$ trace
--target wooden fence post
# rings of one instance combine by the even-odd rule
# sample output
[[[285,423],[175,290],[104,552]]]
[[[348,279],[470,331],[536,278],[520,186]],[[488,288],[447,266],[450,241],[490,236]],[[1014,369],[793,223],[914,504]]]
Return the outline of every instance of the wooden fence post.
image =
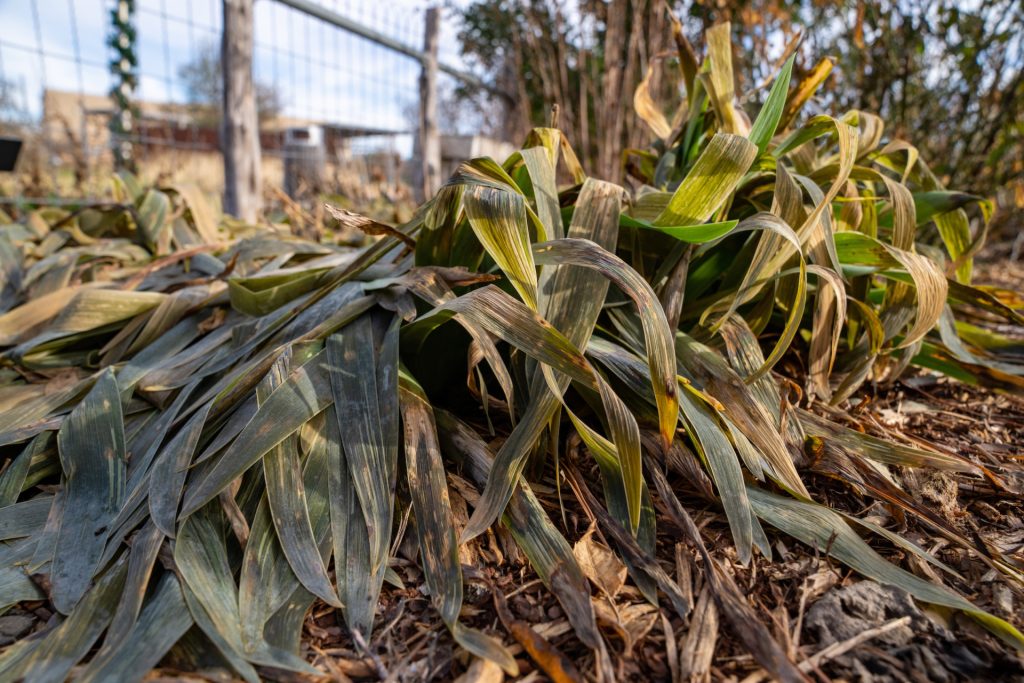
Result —
[[[438,42],[440,23],[440,9],[433,7],[426,10],[423,66],[419,82],[420,90],[420,115],[419,148],[422,165],[422,191],[424,200],[432,197],[440,187],[441,163],[441,147],[437,119]]]
[[[253,0],[223,0],[222,68],[223,72],[223,151],[225,184],[224,209],[228,213],[249,222],[255,222],[261,209],[262,193],[258,120],[252,67],[254,22]]]

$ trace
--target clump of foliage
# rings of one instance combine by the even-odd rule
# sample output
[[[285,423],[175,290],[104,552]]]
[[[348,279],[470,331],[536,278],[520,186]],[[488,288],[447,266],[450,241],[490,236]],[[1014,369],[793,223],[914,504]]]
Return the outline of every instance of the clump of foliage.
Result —
[[[514,109],[503,127],[521,129],[544,116],[556,102],[561,108],[560,127],[569,135],[586,169],[606,179],[618,180],[617,155],[622,146],[634,146],[643,133],[630,108],[628,94],[644,77],[645,65],[671,46],[665,7],[673,7],[685,20],[684,35],[694,40],[714,24],[731,20],[738,48],[733,53],[739,90],[751,93],[771,79],[795,38],[804,37],[796,51],[795,73],[804,74],[827,68],[832,73],[819,91],[820,111],[861,109],[882,115],[892,136],[913,138],[940,177],[961,189],[980,193],[1017,182],[1024,167],[1024,128],[1021,123],[1024,94],[1024,6],[1014,0],[985,0],[969,4],[953,0],[822,0],[804,3],[787,0],[747,0],[728,2],[666,2],[662,0],[623,0],[576,3],[571,11],[556,0],[474,0],[459,9],[461,51],[503,89],[516,95]],[[471,98],[465,97],[454,104],[471,109]]]
[[[1024,636],[946,586],[925,580],[884,560],[859,534],[874,534],[944,571],[943,563],[891,530],[816,502],[801,472],[827,473],[854,490],[901,508],[1013,581],[1021,581],[1021,561],[956,530],[887,477],[889,467],[943,468],[1000,488],[1000,474],[946,452],[887,442],[842,426],[807,407],[840,403],[865,382],[888,382],[913,363],[966,381],[1018,393],[1024,388],[1020,345],[993,330],[992,320],[1020,327],[1019,298],[971,284],[971,258],[984,238],[985,201],[942,188],[910,144],[885,139],[883,121],[865,112],[798,119],[817,82],[790,84],[792,59],[783,66],[752,124],[735,103],[728,25],[712,29],[701,63],[682,41],[679,62],[685,101],[669,114],[642,85],[634,102],[659,139],[654,152],[630,152],[631,175],[646,182],[636,193],[586,175],[560,131],[541,127],[505,162],[471,159],[404,225],[393,227],[338,210],[339,220],[380,237],[355,251],[217,217],[191,187],[145,188],[119,177],[109,207],[33,211],[0,232],[5,386],[0,391],[0,444],[8,461],[0,477],[0,605],[47,599],[65,619],[0,654],[0,679],[62,680],[82,660],[76,680],[138,680],[171,650],[194,662],[219,662],[247,680],[257,680],[257,666],[312,673],[299,654],[303,618],[316,599],[335,606],[356,643],[373,643],[375,610],[384,581],[401,582],[388,564],[401,533],[416,536],[426,591],[459,646],[514,673],[516,665],[498,634],[485,634],[460,621],[464,578],[457,547],[499,523],[511,533],[608,679],[614,678],[585,575],[530,484],[551,481],[593,511],[643,595],[686,616],[692,605],[655,559],[655,507],[697,553],[723,619],[760,665],[780,680],[804,680],[690,520],[679,478],[724,509],[739,562],[773,554],[764,522],[878,581],[902,587],[921,601],[963,611],[1016,648]],[[449,471],[458,471],[481,492],[467,526],[457,530],[447,491]],[[804,399],[793,403],[793,382],[775,373],[782,361],[803,369]],[[917,245],[936,229],[945,250]],[[558,172],[572,181],[559,191]]]

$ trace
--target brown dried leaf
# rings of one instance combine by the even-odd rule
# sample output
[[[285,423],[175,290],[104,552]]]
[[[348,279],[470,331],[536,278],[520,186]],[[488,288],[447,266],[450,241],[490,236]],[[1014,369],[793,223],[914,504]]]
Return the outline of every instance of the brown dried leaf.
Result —
[[[531,627],[527,622],[517,619],[510,611],[504,595],[501,590],[491,586],[495,607],[500,620],[505,628],[551,680],[555,683],[582,683],[584,679],[567,656]]]
[[[501,668],[495,663],[485,659],[475,658],[465,673],[455,679],[455,683],[503,683],[505,676]]]
[[[706,584],[701,592],[692,618],[690,628],[681,646],[680,659],[680,680],[702,680],[709,672],[717,641],[719,625],[718,613],[710,587]]]
[[[622,587],[627,575],[626,567],[612,550],[594,539],[595,526],[591,526],[584,536],[574,545],[573,553],[587,578],[610,598],[614,598]]]
[[[411,248],[415,249],[417,243],[412,238],[391,226],[379,222],[360,214],[336,207],[330,204],[324,204],[327,211],[344,227],[359,229],[366,234],[376,236],[385,235],[394,237],[402,241]]]
[[[603,598],[592,598],[595,614],[599,622],[611,626],[622,639],[624,643],[626,654],[631,651],[635,643],[644,638],[658,620],[660,612],[648,602],[635,603],[616,606],[611,603],[609,599]]]

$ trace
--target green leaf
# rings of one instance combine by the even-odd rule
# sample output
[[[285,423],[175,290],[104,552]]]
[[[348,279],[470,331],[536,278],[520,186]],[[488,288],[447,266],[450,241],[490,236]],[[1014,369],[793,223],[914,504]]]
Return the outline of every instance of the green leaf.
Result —
[[[50,578],[52,586],[51,596],[54,606],[64,614],[69,614],[87,590],[100,562],[110,525],[120,508],[125,486],[126,454],[123,417],[119,390],[113,372],[108,370],[101,375],[94,387],[67,419],[57,436],[61,464],[66,480],[66,494]]]
[[[742,472],[737,454],[726,433],[706,406],[684,391],[680,395],[680,414],[687,425],[699,453],[705,461],[717,488],[736,547],[739,561],[745,565],[750,561],[753,542],[752,512],[748,501]]]
[[[599,391],[614,445],[596,433],[580,420],[563,404],[581,436],[591,449],[613,454],[623,473],[632,526],[635,531],[639,523],[642,478],[640,470],[639,434],[635,420],[626,407],[578,350],[556,329],[516,300],[495,287],[488,286],[468,293],[436,309],[434,315],[454,312],[505,340],[544,365]],[[482,499],[463,534],[464,540],[480,534],[495,521],[507,502],[522,466],[521,451],[512,450],[507,441],[501,450]],[[551,414],[541,410],[554,407],[549,401],[546,406],[530,407],[515,429],[535,438]],[[552,376],[545,376],[553,397],[560,399],[566,385]],[[510,438],[517,449],[523,444]]]
[[[537,274],[531,250],[525,202],[521,195],[488,187],[482,186],[469,189],[463,199],[467,217],[478,239],[491,257],[509,279],[524,302],[532,309],[537,310]]]
[[[431,407],[422,389],[408,373],[403,372],[400,379],[400,401],[408,478],[417,535],[427,589],[435,607],[459,644],[471,652],[496,663],[512,676],[518,675],[519,671],[514,659],[498,642],[457,622],[463,601],[462,574],[448,488]]]
[[[677,357],[681,366],[703,389],[711,394],[719,404],[715,407],[751,441],[761,455],[769,473],[775,481],[795,495],[810,497],[796,470],[785,441],[780,433],[779,421],[771,412],[778,409],[778,403],[768,403],[758,399],[747,382],[738,375],[719,354],[684,334],[678,334],[676,339]]]
[[[90,683],[101,681],[126,681],[142,679],[156,666],[194,623],[184,600],[179,582],[173,573],[165,573],[161,579],[154,593],[132,628],[117,641],[117,646],[96,656],[75,680]]]
[[[191,417],[188,421],[171,439],[161,451],[153,464],[149,481],[148,503],[151,517],[155,525],[168,537],[174,538],[179,505],[191,462],[213,405],[211,401]]]
[[[953,212],[970,204],[985,201],[982,197],[961,192],[942,190],[932,190],[913,193],[913,201],[916,209],[917,225],[922,225],[942,214]]]
[[[352,482],[364,514],[369,535],[371,569],[376,575],[388,560],[397,473],[398,445],[398,319],[392,319],[383,339],[375,340],[372,317],[367,315],[356,320],[327,341],[327,358],[333,396],[341,437]]]
[[[171,203],[167,194],[155,189],[151,189],[146,192],[138,206],[137,214],[139,234],[146,246],[156,253],[165,253],[170,245],[170,229],[171,225],[168,219]]]
[[[267,502],[265,497],[259,502],[250,526],[250,536],[244,552],[239,581],[239,611],[242,624],[242,639],[247,650],[256,649],[263,640],[282,649],[291,649],[283,641],[295,639],[301,623],[289,632],[289,624],[278,616],[300,609],[303,615],[315,597],[302,587],[281,547],[274,529]],[[331,554],[331,545],[328,483],[329,449],[340,448],[336,435],[332,406],[302,427],[308,438],[300,438],[306,445],[307,453],[303,471],[303,481],[306,494],[308,514],[322,559],[326,562]]]
[[[254,316],[266,315],[298,297],[315,289],[321,282],[324,274],[329,269],[319,268],[257,275],[249,277],[229,278],[228,283],[231,304],[236,310]]]
[[[502,516],[502,521],[529,560],[539,577],[553,592],[565,610],[568,619],[581,641],[591,649],[602,649],[604,644],[598,631],[591,602],[589,585],[567,541],[557,530],[527,483],[521,481],[514,491]],[[444,450],[465,459],[465,465],[478,485],[487,482],[495,457],[486,443],[470,428],[446,410],[434,409]]]
[[[403,428],[406,463],[416,530],[428,593],[446,625],[451,628],[457,620],[462,603],[462,575],[448,490],[431,409],[423,390],[404,370],[400,376],[399,395]]]
[[[42,531],[53,503],[53,496],[42,495],[33,499],[0,508],[0,542],[28,536],[34,536],[37,532]]]
[[[794,54],[787,59],[773,84],[768,96],[751,129],[748,139],[757,146],[759,155],[763,154],[775,133],[782,116],[789,90],[793,66],[796,55]]]
[[[383,567],[374,572],[371,564],[369,534],[341,439],[341,427],[333,405],[328,410],[327,425],[330,516],[337,585],[344,607],[344,618],[350,630],[358,632],[366,639],[372,630],[376,604],[385,573]]]
[[[304,428],[303,450],[307,453],[303,473],[310,518],[323,562],[329,562],[333,545],[330,530],[328,466],[329,430],[327,426],[328,415],[326,410]],[[301,638],[303,633],[306,614],[315,602],[316,597],[293,581],[286,586],[294,586],[294,590],[267,621],[264,627],[264,638],[269,645],[301,656]],[[253,587],[261,594],[265,589],[265,585],[257,584]],[[246,614],[242,611],[243,626]]]
[[[655,226],[643,220],[624,215],[620,219],[620,224],[624,227],[656,231],[669,235],[682,242],[693,244],[701,244],[713,241],[729,234],[740,222],[736,220],[732,220],[713,223],[708,223],[693,225],[667,226]]]
[[[152,523],[148,523],[134,536],[128,555],[128,568],[121,597],[106,634],[103,651],[116,651],[123,647],[125,639],[134,628],[144,601],[158,553],[164,541],[164,534]]]
[[[677,421],[678,406],[673,339],[663,308],[647,281],[618,257],[590,241],[570,238],[537,244],[534,248],[535,259],[538,263],[574,265],[596,270],[614,283],[634,301],[643,328],[652,385],[659,412],[659,427],[665,446],[671,443]]]
[[[969,258],[960,259],[971,249],[972,237],[968,218],[964,210],[955,210],[950,212],[935,215],[934,218],[937,228],[950,256],[955,262],[959,261],[956,270],[956,279],[962,283],[970,284],[973,266],[973,260]]]
[[[327,574],[327,569],[322,559],[309,515],[298,447],[298,435],[292,434],[272,448],[263,458],[263,467],[267,500],[281,546],[296,576],[305,588],[325,602],[336,607],[342,606]],[[288,370],[292,364],[291,353],[286,353],[279,359],[257,389],[257,397],[264,402],[274,390],[286,380]],[[296,353],[295,363],[301,363],[300,354]]]
[[[127,564],[123,559],[106,570],[82,598],[79,607],[43,638],[29,644],[31,649],[19,654],[15,659],[0,666],[0,678],[7,680],[30,680],[45,683],[60,683],[65,680],[74,666],[86,656],[113,616],[125,577]]]
[[[44,454],[52,445],[51,432],[45,432],[33,438],[30,442],[11,462],[0,474],[0,505],[5,507],[15,503],[23,490],[34,459]]]
[[[239,476],[290,435],[297,431],[302,425],[333,402],[326,367],[326,352],[322,351],[300,367],[293,371],[281,385],[270,394],[235,440],[216,460],[203,478],[192,481],[187,488],[179,519],[186,518],[215,497]]]
[[[238,592],[230,565],[224,535],[224,524],[216,518],[218,511],[211,506],[187,518],[180,526],[174,548],[174,560],[184,584],[186,600],[193,618],[238,672],[248,679],[255,676],[247,662],[315,675],[316,670],[294,655],[274,649],[262,642],[256,650],[248,651],[244,648],[237,596]]]
[[[736,188],[756,157],[758,147],[742,136],[720,133],[713,137],[671,197],[664,209],[653,221],[653,225],[659,227],[684,226],[704,223],[724,204]]]

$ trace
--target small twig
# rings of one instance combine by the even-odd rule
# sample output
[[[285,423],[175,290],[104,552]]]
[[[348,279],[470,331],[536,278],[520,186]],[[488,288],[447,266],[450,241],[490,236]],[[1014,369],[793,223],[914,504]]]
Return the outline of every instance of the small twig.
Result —
[[[394,628],[405,613],[406,605],[408,601],[407,599],[402,599],[399,603],[396,616],[394,617],[378,635],[378,638],[383,638]]]
[[[905,616],[893,620],[874,628],[866,630],[844,641],[832,644],[815,654],[799,663],[798,667],[802,672],[807,673],[817,668],[822,664],[843,654],[868,641],[911,622],[911,616]]]
[[[520,586],[508,594],[504,596],[506,600],[511,598],[518,594],[527,590],[537,585],[538,584],[542,583],[541,579],[534,579]]]
[[[371,650],[360,632],[356,629],[351,629],[350,633],[353,641],[359,649],[363,651],[373,663],[376,673],[380,680],[386,680],[390,677],[388,671],[383,662],[378,655]]]
[[[800,643],[800,638],[806,606],[809,589],[808,584],[809,577],[805,576],[801,583],[801,589],[796,620],[792,632],[791,641],[793,649],[790,654],[795,655]]]
[[[838,536],[838,532],[832,532],[828,540],[828,542],[824,550],[824,560],[832,573],[836,576],[838,580],[842,581],[842,574],[832,565],[830,553],[832,546]],[[815,550],[817,555],[818,548],[815,543]]]
[[[904,616],[871,629],[866,630],[842,642],[834,643],[802,661],[796,667],[803,673],[809,673],[817,669],[821,665],[844,654],[862,644],[883,634],[907,624],[911,621],[911,616]],[[742,679],[741,683],[759,683],[770,677],[764,670],[758,670]],[[749,657],[744,655],[736,658],[738,660]]]

